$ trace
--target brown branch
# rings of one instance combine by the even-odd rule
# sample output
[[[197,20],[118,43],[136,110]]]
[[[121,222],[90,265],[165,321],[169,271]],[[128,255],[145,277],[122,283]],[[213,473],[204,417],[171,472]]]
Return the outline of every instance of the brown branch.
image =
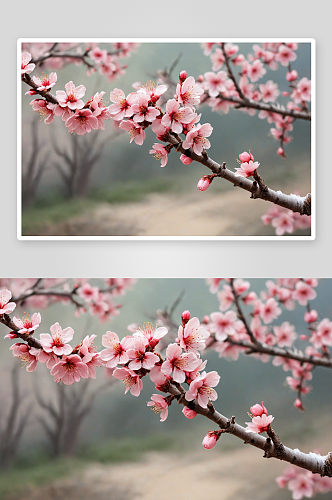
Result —
[[[234,278],[231,278],[230,282],[230,286],[234,297],[234,302],[237,312],[238,319],[241,320],[245,327],[247,333],[251,340],[253,344],[257,345],[261,345],[260,344],[253,334],[244,315],[239,301],[239,297],[237,293],[236,292],[234,285]]]
[[[30,86],[37,94],[45,98],[45,100],[51,103],[55,104],[59,104],[58,101],[55,96],[52,95],[49,91],[43,90],[37,90],[38,86],[27,73],[26,73],[21,76],[23,82]]]
[[[282,445],[278,440],[281,446],[277,445],[272,442],[267,443],[267,439],[260,435],[252,432],[246,432],[245,428],[236,423],[234,416],[230,419],[221,414],[214,409],[203,408],[195,401],[187,401],[184,396],[184,390],[181,385],[178,389],[177,385],[173,381],[169,386],[168,392],[177,398],[179,403],[204,416],[215,423],[226,432],[235,436],[242,440],[245,444],[249,444],[264,451],[264,458],[277,458],[295,465],[299,467],[324,476],[332,477],[332,453],[323,456],[313,453],[306,454],[297,449],[292,449]],[[275,440],[277,444],[277,437],[274,432]]]
[[[22,334],[18,332],[19,328],[14,323],[8,314],[4,314],[0,315],[0,323],[1,323],[8,327],[13,332],[17,335],[17,337],[25,341],[30,347],[34,347],[38,349],[42,349],[42,345],[40,343],[33,335],[29,334]]]
[[[234,172],[226,168],[226,164],[225,162],[221,165],[213,160],[205,153],[201,155],[195,154],[192,149],[184,149],[181,140],[175,134],[169,133],[168,136],[168,142],[175,146],[177,151],[202,164],[211,170],[217,176],[225,179],[234,185],[251,193],[251,198],[255,199],[259,198],[270,202],[298,213],[302,215],[311,215],[311,194],[309,193],[304,197],[292,195],[287,195],[279,191],[274,191],[266,186],[266,189],[261,189],[256,180],[252,181],[248,178],[236,176]]]

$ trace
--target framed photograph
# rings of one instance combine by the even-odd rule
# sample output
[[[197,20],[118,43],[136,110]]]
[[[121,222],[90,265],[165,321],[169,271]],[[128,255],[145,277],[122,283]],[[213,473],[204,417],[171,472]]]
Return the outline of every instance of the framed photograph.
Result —
[[[313,240],[315,235],[315,39],[279,39],[18,39],[18,63],[21,67],[18,79],[18,238],[24,240],[38,239],[205,240],[251,239],[258,240]]]

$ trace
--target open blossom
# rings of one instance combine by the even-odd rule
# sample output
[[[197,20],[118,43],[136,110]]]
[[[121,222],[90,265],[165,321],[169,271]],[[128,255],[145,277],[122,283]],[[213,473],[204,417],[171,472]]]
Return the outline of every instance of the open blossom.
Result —
[[[166,112],[161,121],[161,124],[165,126],[170,128],[173,132],[177,133],[181,133],[183,130],[183,125],[188,124],[196,118],[197,114],[193,112],[190,107],[185,107],[181,108],[179,103],[174,99],[169,99],[166,104]]]
[[[206,72],[204,75],[205,80],[204,83],[204,87],[208,92],[210,97],[217,97],[221,93],[226,91],[225,83],[227,79],[227,75],[225,71],[219,71],[218,73],[210,72]]]
[[[39,326],[41,321],[41,317],[40,313],[34,313],[30,319],[30,315],[26,316],[26,315],[21,319],[15,316],[13,319],[14,324],[19,328],[18,333],[22,334],[29,333],[30,333],[36,330]]]
[[[52,367],[50,373],[54,378],[56,382],[62,382],[66,385],[70,385],[75,382],[79,382],[81,378],[89,378],[89,371],[87,365],[83,363],[81,357],[76,354],[68,355],[63,355],[62,359]]]
[[[160,115],[160,111],[154,107],[149,105],[149,100],[150,102],[149,96],[144,93],[139,93],[137,102],[132,105],[132,110],[134,114],[133,118],[134,122],[139,123],[144,121],[153,122],[156,118],[156,117]]]
[[[211,146],[209,140],[205,138],[208,137],[212,134],[213,127],[208,123],[205,124],[194,126],[188,133],[185,140],[182,145],[184,149],[188,149],[192,147],[194,152],[199,156],[202,152],[203,148],[208,150]]]
[[[284,66],[288,66],[289,63],[295,60],[296,60],[297,56],[296,53],[287,46],[283,44],[281,45],[280,45],[278,49],[278,53],[275,58],[275,60],[279,62]]]
[[[127,351],[129,349],[132,347],[132,338],[126,337],[120,342],[117,334],[108,330],[104,336],[103,334],[102,341],[102,345],[107,348],[102,350],[100,354],[101,359],[106,363],[106,368],[114,368],[118,364],[125,364],[129,362],[129,357]]]
[[[175,382],[181,383],[185,381],[186,377],[185,372],[190,372],[196,369],[201,363],[201,361],[193,352],[189,353],[182,353],[182,350],[180,346],[176,344],[171,344],[167,347],[166,354],[166,359],[162,365],[161,370],[165,375],[172,376]]]
[[[30,348],[27,344],[22,343],[18,343],[11,346],[10,348],[13,352],[13,356],[21,359],[23,366],[26,366],[26,370],[29,372],[35,371],[37,368],[38,359],[36,353],[38,350],[34,348]]]
[[[267,431],[270,427],[271,422],[274,420],[274,417],[271,415],[268,416],[265,412],[258,416],[253,416],[252,421],[253,422],[246,422],[247,428],[245,429],[247,433],[248,432],[261,433]]]
[[[249,177],[255,174],[256,171],[260,164],[261,163],[251,161],[242,163],[240,168],[236,168],[236,172],[235,174],[236,176]]]
[[[153,348],[158,344],[161,339],[168,333],[167,327],[154,327],[153,323],[148,323],[140,327],[135,328],[133,333],[133,337],[142,337],[148,340],[149,346]]]
[[[81,99],[85,94],[86,88],[82,85],[75,87],[74,83],[70,80],[65,86],[66,91],[56,91],[56,96],[60,106],[63,107],[67,107],[72,110],[81,109],[84,107],[84,103]]]
[[[51,335],[44,333],[40,334],[40,342],[43,348],[47,352],[53,352],[57,355],[67,355],[71,353],[73,349],[67,342],[69,342],[73,339],[74,331],[71,327],[68,327],[63,330],[62,329],[58,322],[50,326]]]
[[[278,317],[282,312],[280,308],[279,309],[278,304],[274,298],[269,298],[266,302],[261,305],[260,313],[259,314],[264,323],[267,324],[272,323],[272,321]]]
[[[122,121],[119,125],[121,129],[126,131],[129,133],[130,137],[130,143],[134,140],[136,144],[141,145],[142,145],[145,139],[145,132],[141,126],[137,123],[136,123],[132,120],[128,120],[126,121]]]
[[[164,397],[160,395],[156,394],[152,394],[151,401],[147,403],[147,406],[151,406],[153,411],[156,413],[160,413],[160,421],[163,422],[167,419],[168,413],[168,403]]]
[[[320,348],[323,346],[332,346],[332,323],[328,318],[324,318],[318,325],[315,332],[314,331],[311,339],[310,339],[313,344],[316,348]]]
[[[190,401],[196,399],[198,403],[201,407],[206,408],[209,401],[214,401],[218,398],[216,391],[211,387],[215,387],[220,382],[220,377],[216,370],[208,373],[204,372],[198,376],[192,381],[188,390],[185,395],[185,400]]]
[[[10,302],[12,295],[10,291],[6,289],[1,289],[0,292],[0,315],[5,314],[10,314],[15,309],[16,305],[16,303],[12,302]]]
[[[262,97],[263,102],[274,102],[279,95],[280,95],[280,91],[278,89],[278,85],[271,80],[269,80],[264,84],[260,84],[259,87]]]
[[[87,302],[97,301],[99,296],[99,291],[98,287],[93,287],[88,283],[84,283],[79,289],[77,294]]]
[[[296,302],[297,300],[299,304],[303,306],[307,305],[308,301],[313,300],[316,298],[317,294],[315,290],[309,285],[303,281],[298,281],[295,286],[295,290],[292,295],[292,297]]]
[[[210,316],[213,330],[215,331],[215,336],[216,340],[221,341],[225,340],[229,335],[233,335],[236,331],[234,327],[237,320],[237,317],[234,311],[227,311],[225,314],[218,312],[211,313]]]
[[[42,90],[48,90],[53,87],[56,83],[57,79],[57,73],[53,72],[49,74],[51,75],[43,74],[41,77],[35,76],[32,78],[35,84],[38,85],[37,90],[41,91]]]
[[[159,166],[163,167],[166,166],[168,159],[168,151],[162,144],[156,143],[153,145],[153,149],[149,151],[150,154],[154,154],[153,155],[157,160],[161,160],[161,165]]]
[[[92,129],[99,129],[99,124],[98,120],[89,109],[77,109],[75,113],[69,118],[67,120],[65,124],[69,132],[74,132],[79,135],[85,135],[85,133],[90,133]]]
[[[133,344],[132,348],[127,351],[128,356],[131,361],[128,366],[130,370],[138,370],[142,368],[150,371],[159,360],[159,357],[155,354],[151,352],[147,352],[146,348],[148,345],[148,339],[141,337],[136,337]]]
[[[264,67],[263,63],[258,59],[256,59],[253,63],[253,64],[248,66],[248,70],[247,74],[251,81],[254,82],[258,81],[266,72],[266,70]]]
[[[297,335],[295,331],[295,327],[288,322],[283,322],[281,326],[277,326],[273,327],[273,329],[274,333],[277,338],[277,340],[278,346],[282,348],[288,346],[286,347],[290,347],[294,344],[293,343],[297,337]]]
[[[21,74],[28,74],[32,72],[35,68],[35,64],[30,62],[32,58],[31,54],[28,52],[23,52],[21,55]]]
[[[145,93],[149,96],[149,100],[153,103],[157,102],[161,96],[163,94],[166,92],[168,87],[165,85],[159,85],[155,86],[154,82],[149,82],[138,89],[138,93]]]
[[[56,109],[60,107],[59,106],[55,104],[49,103],[45,100],[43,99],[35,99],[30,103],[31,105],[33,110],[39,112],[41,121],[42,120],[44,120],[44,123],[47,124],[53,123],[54,117],[56,113]]]
[[[115,88],[110,94],[110,100],[115,104],[109,105],[109,111],[112,116],[114,120],[119,121],[126,117],[129,117],[133,115],[132,105],[136,103],[138,98],[136,93],[130,93],[126,98],[124,93],[121,89]]]
[[[129,392],[134,396],[139,397],[140,392],[143,388],[143,383],[139,376],[133,371],[126,367],[121,368],[116,368],[113,373],[114,377],[120,380],[122,380],[125,385],[125,393]]]
[[[181,326],[179,327],[178,332],[179,344],[181,348],[185,349],[185,351],[190,352],[197,353],[205,348],[205,341],[209,338],[210,334],[206,327],[201,326],[199,319],[197,317],[193,317],[186,323],[185,327]]]
[[[194,77],[190,76],[182,84],[178,83],[176,90],[176,97],[179,103],[184,106],[188,106],[193,107],[200,103],[200,96],[204,93],[204,89],[200,85],[196,84]]]

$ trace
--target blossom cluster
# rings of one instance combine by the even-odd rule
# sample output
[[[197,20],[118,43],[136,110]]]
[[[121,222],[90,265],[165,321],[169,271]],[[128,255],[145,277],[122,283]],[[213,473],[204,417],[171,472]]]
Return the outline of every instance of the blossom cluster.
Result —
[[[294,359],[286,355],[292,350],[296,354],[323,358],[329,355],[329,349],[332,345],[332,323],[327,317],[319,320],[317,310],[310,310],[310,302],[316,298],[317,294],[315,289],[319,282],[315,279],[280,279],[276,282],[269,280],[266,284],[266,291],[262,291],[259,298],[255,292],[249,290],[250,282],[239,279],[208,279],[208,284],[212,293],[216,293],[219,303],[219,310],[204,317],[203,322],[210,333],[210,337],[208,346],[218,352],[219,356],[237,360],[241,352],[245,352],[248,348],[248,344],[253,345],[256,341],[260,346],[285,349],[285,356],[275,355],[272,362],[274,366],[281,366],[284,371],[290,371],[291,375],[286,378],[287,385],[297,394],[294,405],[299,409],[303,409],[301,396],[309,393],[312,387],[308,384],[312,377],[313,364]],[[304,319],[309,333],[298,335],[294,326],[287,321],[277,325],[272,324],[282,313],[282,308],[293,310],[297,304],[306,308]],[[231,310],[240,301],[245,306],[251,306],[251,320],[246,325],[238,315],[238,311]],[[258,349],[252,355],[267,363],[271,356],[266,353],[260,353]],[[298,349],[296,343],[299,340],[306,342],[303,351]]]
[[[276,478],[277,483],[280,488],[284,488],[287,487],[292,493],[292,498],[295,500],[301,500],[303,497],[310,498],[314,496],[318,493],[327,493],[332,491],[332,478],[324,476],[320,476],[311,472],[299,468],[293,465],[288,466],[282,475]]]
[[[239,53],[239,47],[231,43],[203,43],[204,54],[210,57],[212,64],[212,70],[199,76],[198,80],[202,86],[205,92],[200,100],[211,107],[213,111],[219,111],[227,115],[231,107],[235,107],[250,115],[255,115],[257,111],[254,107],[246,106],[246,100],[252,103],[277,104],[277,99],[281,96],[289,100],[283,108],[290,111],[299,111],[308,112],[311,99],[311,81],[306,77],[300,78],[297,71],[291,68],[291,64],[297,59],[298,44],[293,42],[287,43],[270,43],[253,44],[253,51],[246,56]],[[270,130],[271,136],[279,142],[277,153],[285,159],[284,145],[290,143],[293,137],[289,134],[293,129],[294,117],[285,115],[268,109],[260,109],[258,115],[259,119],[266,119],[268,123],[274,125]],[[285,78],[287,85],[286,91],[279,91],[278,84],[269,79],[264,83],[258,83],[266,74],[268,70],[276,71],[280,65],[285,68]],[[239,76],[239,82],[229,76],[226,66],[230,68],[233,74],[237,68]],[[243,104],[239,109],[239,100]]]
[[[275,229],[278,236],[282,236],[286,233],[292,233],[298,229],[306,229],[311,227],[311,216],[305,215],[301,215],[297,212],[293,212],[285,208],[276,205],[271,207],[267,213],[262,216],[262,220],[265,225],[271,224]]]

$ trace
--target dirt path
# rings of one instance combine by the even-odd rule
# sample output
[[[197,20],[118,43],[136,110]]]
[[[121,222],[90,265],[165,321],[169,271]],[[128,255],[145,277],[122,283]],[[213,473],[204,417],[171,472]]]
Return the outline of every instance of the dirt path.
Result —
[[[55,226],[50,226],[43,229],[42,235],[103,236],[109,235],[120,236],[215,236],[240,235],[244,236],[257,235],[274,235],[273,228],[264,226],[260,217],[267,212],[271,205],[261,200],[250,200],[249,193],[236,189],[228,191],[219,193],[208,192],[181,195],[169,194],[151,194],[142,203],[114,204],[110,205],[105,203],[101,204],[93,211],[70,219]],[[302,180],[303,186],[295,186],[306,194],[309,189],[308,180]],[[295,187],[289,184],[287,192],[291,192]]]
[[[24,500],[61,500],[65,499],[76,500],[170,500],[203,500],[207,499],[224,500],[252,499],[259,500],[278,500],[290,498],[289,492],[280,491],[275,482],[275,477],[282,472],[285,467],[282,463],[262,459],[260,450],[246,448],[224,453],[213,450],[180,455],[167,453],[162,454],[152,453],[145,456],[144,460],[138,463],[127,463],[116,465],[106,465],[94,464],[88,467],[84,473],[79,473],[69,478],[57,481],[52,485],[24,495]]]

